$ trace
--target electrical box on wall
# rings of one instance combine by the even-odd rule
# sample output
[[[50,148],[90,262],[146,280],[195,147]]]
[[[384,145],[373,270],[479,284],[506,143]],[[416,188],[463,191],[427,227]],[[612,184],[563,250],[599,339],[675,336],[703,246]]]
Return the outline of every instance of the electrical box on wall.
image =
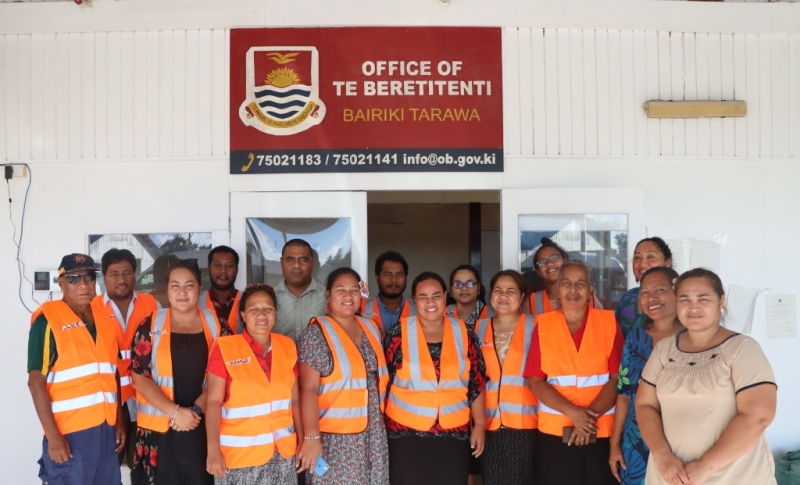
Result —
[[[50,292],[55,291],[60,291],[60,288],[57,283],[58,273],[56,270],[41,270],[34,272],[34,290]]]

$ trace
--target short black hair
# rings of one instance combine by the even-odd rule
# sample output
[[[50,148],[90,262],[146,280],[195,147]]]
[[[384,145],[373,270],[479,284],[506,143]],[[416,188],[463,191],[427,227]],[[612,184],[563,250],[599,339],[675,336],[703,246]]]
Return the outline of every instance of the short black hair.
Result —
[[[416,290],[419,283],[429,280],[434,280],[438,282],[441,286],[444,293],[448,292],[447,291],[447,287],[445,282],[443,278],[438,274],[434,272],[430,271],[425,271],[418,275],[414,280],[412,284],[412,295],[416,295]]]
[[[112,248],[103,255],[101,259],[101,270],[103,275],[106,274],[109,266],[125,261],[129,262],[135,274],[137,267],[136,258],[130,250],[126,249],[122,249]]]
[[[311,254],[312,258],[314,258],[314,250],[308,242],[304,240],[299,238],[295,238],[290,240],[284,244],[282,249],[281,256],[282,258],[287,247],[303,247],[308,249]]]
[[[405,274],[408,275],[408,264],[404,257],[400,253],[390,250],[383,253],[378,256],[375,262],[375,275],[379,275],[381,273],[384,263],[388,261],[395,262],[401,264],[403,268]]]
[[[214,247],[209,253],[208,256],[208,261],[209,267],[212,263],[213,259],[216,254],[221,253],[228,253],[233,255],[236,266],[238,267],[239,263],[239,256],[237,252],[229,246],[223,245]]]

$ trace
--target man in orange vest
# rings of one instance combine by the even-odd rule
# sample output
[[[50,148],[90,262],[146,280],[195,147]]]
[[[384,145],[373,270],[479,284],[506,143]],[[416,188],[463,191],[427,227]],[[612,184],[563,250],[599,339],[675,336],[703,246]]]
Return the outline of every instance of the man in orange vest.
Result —
[[[416,315],[416,308],[414,304],[405,298],[403,294],[406,288],[408,273],[408,264],[402,255],[394,251],[387,251],[378,256],[375,263],[375,279],[379,289],[378,295],[362,301],[361,315],[366,318],[371,319],[383,327],[386,332],[401,319]]]
[[[117,329],[117,339],[121,356],[118,367],[120,379],[122,414],[124,428],[128,437],[135,436],[136,429],[137,404],[132,387],[129,372],[131,353],[131,345],[135,331],[141,322],[161,307],[152,295],[135,292],[137,261],[132,252],[126,249],[112,248],[101,257],[101,269],[106,290],[105,294],[96,296],[92,301],[92,311],[96,318],[104,320]],[[127,447],[119,455],[120,463],[127,463],[129,468],[133,468],[134,448],[135,440],[129,438]]]
[[[95,295],[96,270],[92,258],[82,254],[70,254],[63,258],[59,267],[58,281],[64,299],[46,302],[33,313],[28,346],[28,384],[44,434],[39,476],[43,483],[50,485],[121,485],[121,476],[117,453],[125,447],[125,432],[121,418],[119,378],[117,368],[119,357],[116,328],[93,312],[91,302]]]
[[[238,333],[239,314],[238,307],[240,292],[233,287],[238,274],[239,254],[233,249],[223,244],[212,249],[208,255],[208,272],[211,283],[211,291],[201,293],[199,301],[200,307],[215,312],[222,328],[227,326],[231,333]]]

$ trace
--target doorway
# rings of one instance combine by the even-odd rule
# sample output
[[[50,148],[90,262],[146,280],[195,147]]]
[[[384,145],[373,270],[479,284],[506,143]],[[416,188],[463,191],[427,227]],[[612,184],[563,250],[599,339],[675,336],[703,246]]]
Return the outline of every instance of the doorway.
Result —
[[[367,257],[367,275],[362,276],[369,284],[370,294],[375,295],[378,291],[374,276],[374,262],[378,255],[387,250],[393,250],[402,254],[409,264],[408,285],[405,296],[410,296],[411,282],[422,271],[434,271],[447,280],[452,270],[461,264],[471,264],[480,270],[483,285],[487,285],[494,274],[501,269],[500,191],[376,191],[367,193],[367,218],[368,234]]]

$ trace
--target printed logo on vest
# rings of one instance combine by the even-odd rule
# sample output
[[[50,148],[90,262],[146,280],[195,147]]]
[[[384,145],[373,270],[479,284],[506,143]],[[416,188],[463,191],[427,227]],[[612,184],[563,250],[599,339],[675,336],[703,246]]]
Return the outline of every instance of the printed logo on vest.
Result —
[[[490,347],[494,346],[493,342],[480,342],[480,346],[481,348],[486,347]]]
[[[319,56],[316,47],[310,46],[289,47],[281,46],[250,47],[246,55],[246,97],[239,110],[239,116],[243,123],[267,134],[280,136],[296,134],[306,130],[322,122],[326,112],[326,107],[319,97]]]
[[[169,333],[165,330],[156,330],[158,331],[153,331],[149,332],[150,336],[159,336]]]
[[[65,325],[62,326],[62,331],[70,330],[73,329],[86,326],[84,322],[79,321],[77,322],[69,323]]]
[[[229,366],[233,366],[250,363],[251,359],[252,358],[248,357],[244,359],[239,359],[226,362]]]

